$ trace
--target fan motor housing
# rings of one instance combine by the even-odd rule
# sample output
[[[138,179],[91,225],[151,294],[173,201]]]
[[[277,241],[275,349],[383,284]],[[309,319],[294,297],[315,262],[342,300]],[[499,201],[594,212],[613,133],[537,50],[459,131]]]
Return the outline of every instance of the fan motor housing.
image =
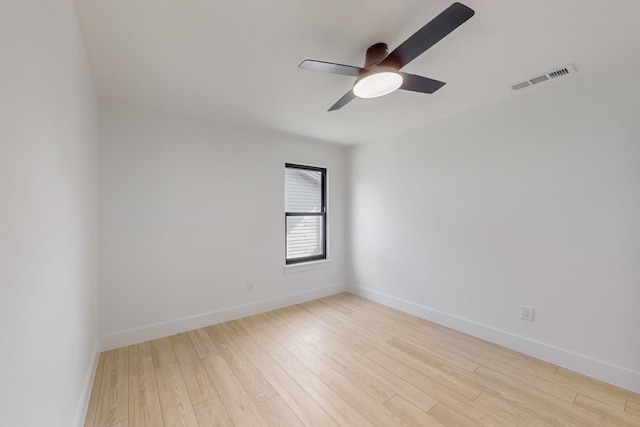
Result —
[[[369,68],[378,64],[387,57],[388,52],[388,48],[387,44],[383,43],[376,43],[368,48],[366,52],[364,68]]]

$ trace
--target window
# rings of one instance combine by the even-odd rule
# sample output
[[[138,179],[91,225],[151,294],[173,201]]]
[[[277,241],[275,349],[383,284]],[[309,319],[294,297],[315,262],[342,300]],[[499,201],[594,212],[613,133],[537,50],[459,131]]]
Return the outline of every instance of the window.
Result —
[[[286,163],[285,168],[285,209],[286,243],[286,264],[293,264],[303,262],[326,259],[326,169],[317,167]]]

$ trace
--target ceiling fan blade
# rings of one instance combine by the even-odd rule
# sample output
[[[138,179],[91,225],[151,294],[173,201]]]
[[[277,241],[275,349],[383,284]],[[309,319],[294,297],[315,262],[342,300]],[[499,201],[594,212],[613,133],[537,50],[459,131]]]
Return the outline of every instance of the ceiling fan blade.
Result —
[[[403,67],[441,40],[450,33],[473,16],[475,11],[460,3],[456,2],[446,9],[432,20],[415,33],[388,55],[380,64],[382,66],[390,66],[399,69]]]
[[[436,80],[416,75],[404,73],[400,73],[403,78],[403,82],[400,88],[405,90],[424,93],[430,94],[433,93],[445,85],[447,83]]]
[[[330,107],[328,111],[333,111],[337,110],[341,108],[352,100],[356,97],[353,92],[352,90],[349,91],[333,105]]]
[[[366,71],[364,68],[346,65],[327,62],[307,59],[300,63],[298,67],[302,69],[343,75],[357,77],[363,72]]]

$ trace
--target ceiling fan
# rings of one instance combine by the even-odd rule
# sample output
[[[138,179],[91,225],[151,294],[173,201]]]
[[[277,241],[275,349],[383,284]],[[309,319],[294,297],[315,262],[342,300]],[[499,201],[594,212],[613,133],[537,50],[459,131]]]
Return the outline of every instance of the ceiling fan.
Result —
[[[386,43],[377,43],[367,49],[364,67],[359,67],[307,59],[299,64],[299,68],[309,70],[351,76],[357,78],[352,89],[327,110],[332,111],[339,109],[356,97],[365,98],[372,98],[382,96],[399,89],[431,94],[446,84],[444,82],[416,75],[399,72],[405,66],[473,16],[475,11],[462,4],[457,2],[451,5],[410,37],[389,54]]]

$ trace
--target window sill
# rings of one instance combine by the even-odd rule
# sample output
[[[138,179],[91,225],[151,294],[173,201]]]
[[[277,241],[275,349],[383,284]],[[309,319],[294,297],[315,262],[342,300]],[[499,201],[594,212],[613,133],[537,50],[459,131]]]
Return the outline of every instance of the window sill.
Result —
[[[312,261],[308,262],[290,265],[284,265],[284,274],[290,274],[327,268],[330,266],[331,261],[329,258],[324,260]]]

